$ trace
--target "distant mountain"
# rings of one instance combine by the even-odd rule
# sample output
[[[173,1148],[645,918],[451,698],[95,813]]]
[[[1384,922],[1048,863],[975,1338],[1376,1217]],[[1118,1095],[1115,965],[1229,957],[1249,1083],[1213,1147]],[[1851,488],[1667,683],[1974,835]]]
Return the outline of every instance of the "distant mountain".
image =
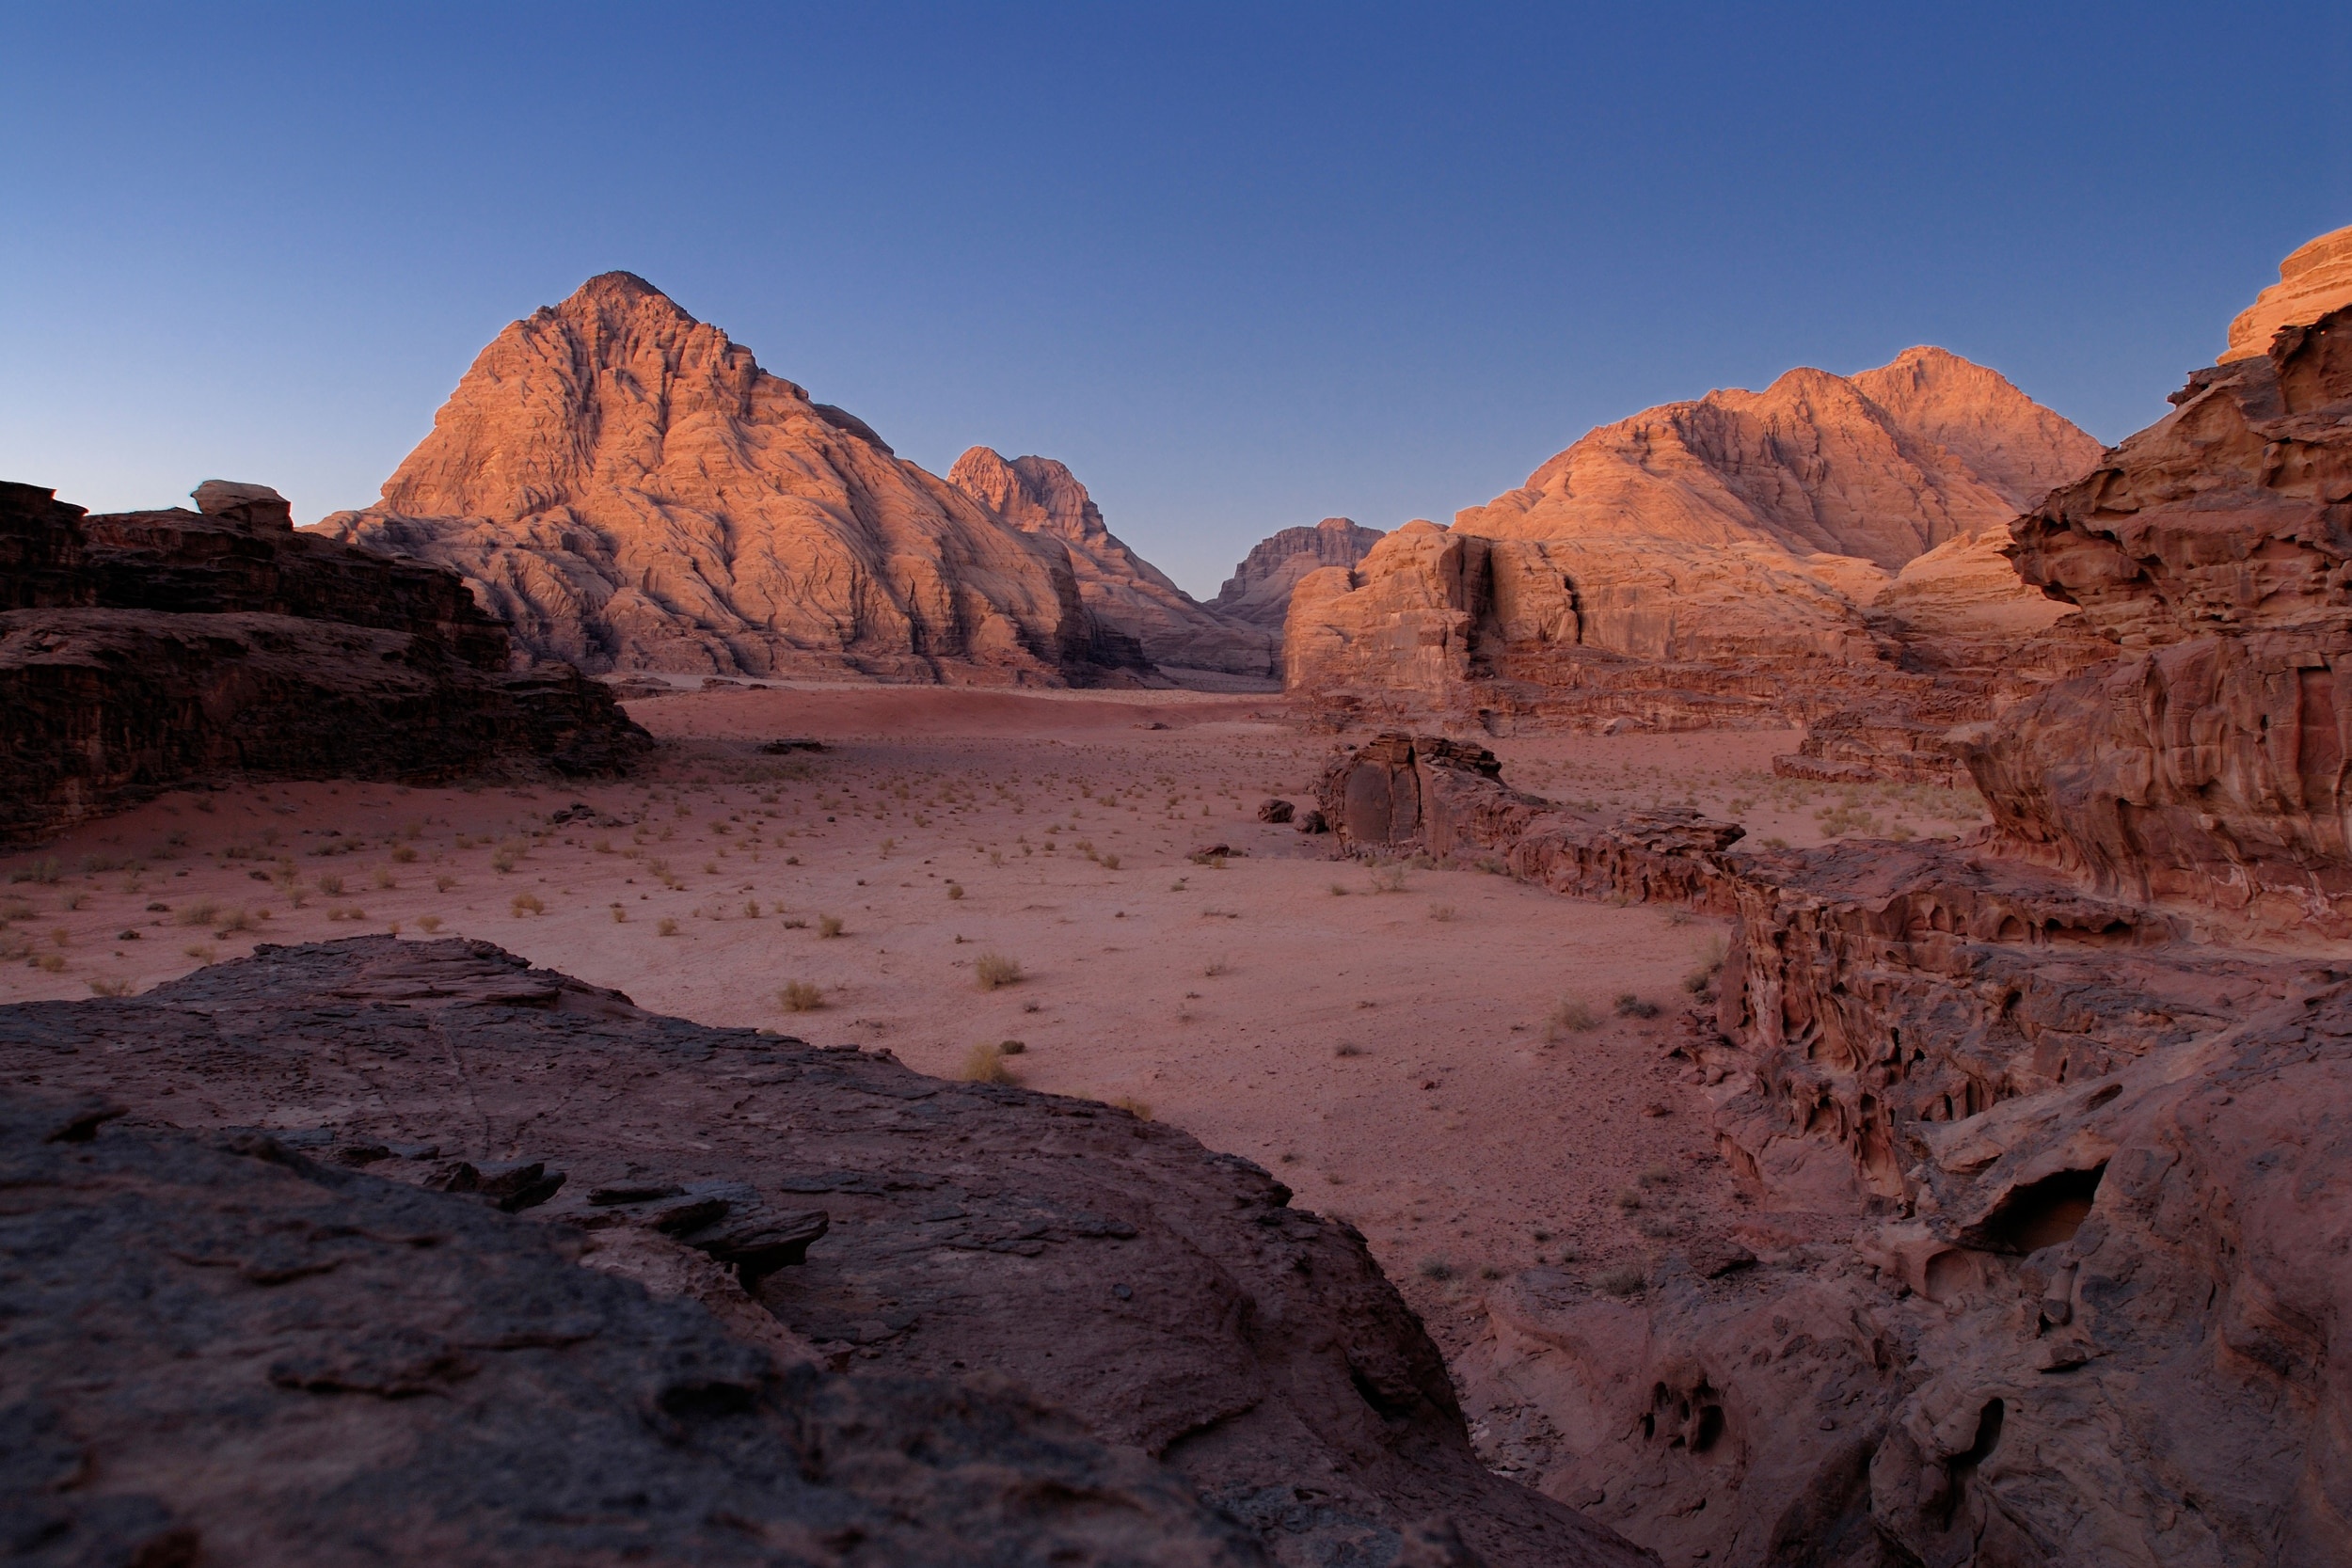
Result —
[[[1327,517],[1313,527],[1295,527],[1277,531],[1253,546],[1211,603],[1220,612],[1272,631],[1279,641],[1294,588],[1303,576],[1326,566],[1355,564],[1383,537],[1381,531],[1362,527],[1346,517]]]
[[[1113,636],[1133,641],[1152,664],[1181,673],[1185,668],[1264,678],[1279,674],[1275,652],[1279,631],[1229,617],[1200,604],[1111,533],[1083,483],[1059,461],[1038,456],[1006,457],[986,446],[975,446],[964,452],[949,470],[948,479],[1019,530],[1060,540],[1068,548],[1087,611]]]
[[[1939,349],[1919,346],[1886,366],[1848,378],[1814,369],[1791,369],[1761,392],[1719,389],[1694,401],[1668,404],[1595,430],[1536,469],[1524,486],[1456,515],[1456,528],[1496,538],[1648,537],[1701,545],[1770,542],[1794,554],[1853,557],[1890,571],[1954,538],[2004,524],[2047,491],[2085,470],[2103,450],[2096,438],[2030,399],[1996,372]]]
[[[327,532],[383,553],[416,557],[456,568],[529,654],[598,671],[842,675],[918,681],[1060,684],[1105,673],[1064,543],[1010,527],[962,489],[900,459],[866,423],[760,368],[750,353],[632,274],[596,276],[564,302],[511,325],[481,354],[373,507],[326,519]]]

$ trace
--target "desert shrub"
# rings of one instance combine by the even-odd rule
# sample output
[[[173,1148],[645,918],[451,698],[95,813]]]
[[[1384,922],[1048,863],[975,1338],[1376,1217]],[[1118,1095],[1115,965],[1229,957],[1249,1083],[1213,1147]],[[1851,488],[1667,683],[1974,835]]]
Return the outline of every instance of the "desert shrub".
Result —
[[[444,922],[437,915],[427,914],[419,918],[418,923],[419,927],[429,935],[438,931]]]
[[[1446,1281],[1454,1277],[1456,1270],[1447,1259],[1433,1256],[1422,1259],[1419,1265],[1418,1272],[1422,1277],[1434,1281]]]
[[[782,920],[782,927],[786,929],[805,929],[809,924],[805,918],[791,917]]]
[[[1017,983],[1025,976],[1019,961],[991,950],[977,957],[974,964],[975,980],[979,990],[989,991]]]
[[[1013,1084],[1019,1081],[1005,1064],[1003,1053],[1000,1046],[989,1042],[972,1047],[957,1076],[964,1082],[990,1084]]]
[[[338,875],[322,874],[317,879],[318,892],[329,896],[342,896],[345,890],[344,879]]]
[[[1606,1294],[1622,1297],[1639,1293],[1646,1285],[1645,1272],[1629,1265],[1620,1265],[1601,1272],[1594,1277],[1593,1284]]]
[[[1586,1033],[1598,1026],[1601,1021],[1600,1015],[1581,998],[1564,998],[1554,1006],[1547,1019],[1547,1039],[1555,1041],[1571,1033]]]
[[[66,960],[61,954],[52,953],[43,953],[31,960],[34,966],[46,973],[54,974],[63,972],[66,967]]]
[[[999,1049],[1002,1053],[1009,1056],[1025,1053],[1025,1041],[1009,1038],[999,1042]]]
[[[58,862],[54,858],[45,858],[12,868],[8,879],[12,883],[31,882],[45,885],[56,883],[61,874]]]
[[[1432,906],[1428,912],[1429,918],[1433,921],[1442,923],[1453,922],[1456,917],[1456,908],[1450,904]]]
[[[624,906],[616,903],[609,907],[612,922],[617,924],[626,923],[628,916]]]
[[[1221,955],[1209,960],[1202,971],[1205,977],[1215,978],[1227,974],[1231,967],[1227,958]]]
[[[1334,882],[1328,885],[1330,895],[1336,896],[1346,896],[1349,891],[1343,883]]]
[[[1640,1185],[1645,1188],[1653,1188],[1674,1184],[1678,1179],[1675,1170],[1665,1164],[1653,1164],[1645,1168],[1637,1179]]]
[[[1099,856],[1099,863],[1104,869],[1116,871],[1120,868],[1120,857],[1115,853],[1109,853]]]
[[[1621,1017],[1638,1019],[1649,1019],[1657,1017],[1661,1010],[1658,1005],[1645,1000],[1632,991],[1619,994],[1614,1004],[1614,1012]]]
[[[1401,894],[1406,891],[1406,867],[1402,864],[1372,867],[1370,878],[1374,892],[1381,894]]]
[[[396,863],[413,863],[419,858],[417,849],[410,845],[399,845],[391,850],[390,857]]]
[[[120,979],[94,978],[87,982],[93,996],[116,998],[129,996],[133,990],[132,981]]]
[[[1115,1107],[1127,1112],[1140,1120],[1152,1120],[1152,1108],[1150,1103],[1131,1096],[1121,1096],[1108,1102]]]
[[[543,900],[533,895],[526,893],[516,895],[510,902],[510,912],[515,917],[519,918],[527,914],[535,916],[544,912],[546,907]]]
[[[845,930],[843,920],[839,917],[825,915],[819,917],[818,924],[818,933],[819,937],[829,939],[841,937]]]
[[[436,890],[445,894],[458,886],[458,880],[453,875],[440,874],[435,877],[434,883]]]
[[[184,946],[183,951],[185,956],[201,963],[210,963],[217,955],[217,950],[210,944],[202,943],[194,943]]]
[[[219,913],[219,905],[210,900],[197,900],[182,906],[175,915],[176,923],[183,927],[210,926]]]
[[[222,936],[253,929],[253,920],[246,909],[240,907],[230,910],[221,915],[216,930],[216,935]]]
[[[1360,1046],[1343,1042],[1335,1047],[1334,1055],[1340,1058],[1355,1058],[1366,1054]]]
[[[965,889],[958,882],[951,880],[946,884],[946,891],[947,897],[951,900],[961,900],[965,895]]]
[[[675,918],[663,917],[658,923],[658,934],[662,937],[673,937],[678,933],[678,923]]]
[[[820,989],[814,983],[803,980],[794,980],[786,984],[779,992],[778,1001],[785,1010],[795,1013],[803,1013],[820,1009],[824,1005]]]

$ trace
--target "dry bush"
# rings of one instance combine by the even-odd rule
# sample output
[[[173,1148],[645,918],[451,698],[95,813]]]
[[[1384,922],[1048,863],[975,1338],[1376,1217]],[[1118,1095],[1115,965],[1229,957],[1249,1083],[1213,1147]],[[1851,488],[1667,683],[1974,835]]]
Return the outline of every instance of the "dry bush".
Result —
[[[1593,1282],[1597,1289],[1610,1295],[1623,1297],[1633,1295],[1645,1289],[1646,1280],[1644,1271],[1628,1265],[1620,1265],[1602,1272],[1595,1276]]]
[[[1147,1102],[1134,1097],[1121,1096],[1108,1102],[1114,1106],[1125,1111],[1141,1120],[1152,1120],[1152,1107]]]
[[[1208,961],[1202,971],[1204,976],[1211,978],[1220,977],[1230,973],[1231,967],[1227,958],[1220,955]]]
[[[1009,1038],[999,1042],[999,1049],[1002,1053],[1009,1056],[1025,1053],[1025,1041]]]
[[[419,857],[417,849],[411,846],[402,845],[392,848],[390,858],[397,863],[413,863]]]
[[[1370,876],[1373,891],[1377,894],[1404,894],[1406,890],[1406,867],[1402,864],[1371,868]]]
[[[210,926],[219,913],[219,905],[210,900],[199,900],[182,906],[175,915],[176,923],[183,927]]]
[[[342,896],[345,892],[344,879],[340,875],[323,874],[317,879],[318,890],[323,894],[329,896]]]
[[[820,938],[838,938],[844,934],[844,923],[840,917],[825,915],[819,917],[818,924],[818,933]]]
[[[437,891],[446,894],[455,888],[459,882],[454,876],[447,874],[439,874],[435,877],[434,883]]]
[[[1366,1054],[1362,1048],[1351,1043],[1341,1043],[1334,1049],[1334,1056],[1340,1058],[1351,1058],[1359,1057]]]
[[[610,915],[612,923],[619,924],[627,922],[628,915],[625,907],[617,903],[610,906]]]
[[[32,961],[36,967],[46,973],[55,974],[63,972],[66,967],[66,961],[62,955],[52,953],[40,955]]]
[[[782,920],[782,927],[786,929],[805,929],[809,924],[805,918],[792,917]]]
[[[1618,1209],[1629,1213],[1641,1210],[1644,1200],[1642,1193],[1635,1187],[1628,1187],[1619,1190],[1614,1196],[1613,1201]]]
[[[785,1010],[795,1013],[803,1013],[820,1009],[824,1005],[820,989],[816,984],[803,980],[787,982],[778,994],[779,1004]]]
[[[438,931],[443,924],[442,919],[437,915],[428,914],[419,918],[418,923],[419,927],[429,935]]]
[[[217,957],[217,950],[209,943],[194,943],[185,946],[183,950],[185,956],[201,963],[210,963]]]
[[[238,907],[229,911],[221,916],[215,931],[216,936],[225,937],[232,933],[253,929],[253,918],[244,907]]]
[[[1449,923],[1454,920],[1457,912],[1455,907],[1450,904],[1434,906],[1428,911],[1428,916],[1433,922]]]
[[[1017,983],[1025,976],[1019,961],[991,950],[980,955],[975,959],[974,972],[977,985],[982,991],[990,991]]]
[[[510,911],[513,916],[518,918],[527,914],[535,916],[544,912],[546,907],[543,901],[532,894],[517,894],[510,902]]]
[[[1009,1085],[1018,1083],[1018,1079],[1006,1065],[1001,1046],[990,1043],[984,1043],[972,1047],[957,1075],[963,1082]]]
[[[1116,871],[1120,868],[1120,857],[1115,853],[1109,853],[1099,856],[1099,863],[1104,869]]]
[[[132,993],[133,986],[131,981],[123,979],[92,978],[87,983],[94,996],[114,998],[126,997]]]
[[[658,922],[658,934],[662,937],[673,937],[678,933],[678,923],[675,918],[663,917]]]
[[[1447,1259],[1433,1256],[1422,1259],[1419,1265],[1418,1272],[1423,1278],[1440,1282],[1454,1278],[1456,1272],[1453,1264]]]
[[[1564,999],[1554,1006],[1547,1019],[1546,1037],[1548,1041],[1558,1041],[1570,1033],[1586,1033],[1597,1027],[1602,1018],[1591,1006],[1580,998],[1571,997]]]
[[[1657,1017],[1661,1010],[1657,1004],[1646,1001],[1634,992],[1624,992],[1616,998],[1613,1009],[1619,1017],[1646,1020]]]
[[[958,882],[951,880],[946,884],[946,896],[951,900],[961,900],[965,895],[965,889]]]

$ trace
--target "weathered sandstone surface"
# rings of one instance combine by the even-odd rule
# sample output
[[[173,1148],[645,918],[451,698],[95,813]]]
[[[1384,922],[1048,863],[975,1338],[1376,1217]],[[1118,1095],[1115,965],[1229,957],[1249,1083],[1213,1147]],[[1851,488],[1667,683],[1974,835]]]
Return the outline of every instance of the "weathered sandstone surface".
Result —
[[[2279,283],[2263,289],[2252,305],[2232,321],[2220,363],[2267,355],[2276,331],[2284,326],[2306,325],[2333,310],[2352,304],[2352,225],[2308,241],[2280,262]]]
[[[1672,901],[1737,917],[1736,933],[1705,1014],[1692,1014],[1678,1048],[1757,1211],[1728,1238],[1659,1258],[1645,1279],[1610,1295],[1556,1270],[1527,1271],[1490,1294],[1491,1335],[1457,1371],[1506,1451],[1560,1496],[1677,1560],[1745,1564],[2300,1563],[2352,1553],[2352,1462],[2333,1337],[2352,1302],[2352,1196],[2338,1122],[2352,1087],[2352,964],[2201,946],[2163,912],[2091,895],[2046,871],[1935,842],[1748,854],[1737,827],[1681,812],[1613,816],[1561,808],[1506,788],[1477,748],[1394,735],[1333,758],[1321,806],[1350,848],[1486,861],[1565,894]]]
[[[505,629],[478,608],[457,577],[294,531],[286,502],[267,488],[208,482],[195,493],[199,508],[90,516],[38,487],[0,483],[0,841],[32,839],[194,779],[225,774],[440,780],[491,767],[540,768],[576,774],[615,771],[652,744],[600,687],[561,665],[510,673]]]
[[[609,272],[502,332],[480,356],[372,508],[335,515],[321,525],[335,536],[389,555],[419,558],[457,570],[531,657],[569,661],[589,672],[660,671],[717,675],[824,674],[978,684],[1063,683],[1104,674],[1065,546],[1009,526],[961,488],[901,460],[866,423],[760,368],[750,353],[632,275]]]
[[[1195,600],[1108,531],[1100,510],[1065,464],[1037,456],[1008,458],[985,446],[966,450],[949,470],[948,479],[1010,525],[1026,532],[1057,538],[1067,546],[1088,614],[1110,636],[1136,646],[1097,661],[1132,665],[1139,661],[1172,670],[1204,670],[1264,679],[1278,674],[1277,637],[1263,627],[1230,617]]]
[[[2189,900],[2218,907],[2263,926],[2352,936],[2352,308],[2279,331],[2267,353],[2197,372],[2167,419],[2122,444],[2092,471],[2019,520],[2011,553],[2025,580],[2072,604],[2120,656],[2101,669],[2046,687],[1971,734],[1966,758],[2007,848],[2062,867],[2109,896]]]
[[[0,1402],[31,1438],[26,1496],[81,1544],[181,1539],[227,1558],[299,1541],[320,1560],[611,1560],[1018,1561],[1629,1565],[1649,1559],[1573,1513],[1478,1465],[1438,1354],[1348,1227],[1298,1211],[1263,1170],[1104,1104],[915,1075],[888,1056],[664,1018],[477,942],[374,939],[258,951],[133,999],[0,1008],[0,1064],[41,1096],[109,1095],[128,1115],[73,1144],[94,1114],[10,1112],[6,1157],[43,1199],[0,1220],[9,1283]],[[302,1463],[215,1465],[220,1446]]]
[[[1295,695],[1338,721],[1430,720],[1504,734],[1514,725],[1679,728],[1812,723],[1843,712],[1844,740],[1796,759],[1796,770],[1819,777],[1958,777],[1951,755],[1905,744],[1884,753],[1854,744],[1856,736],[1927,736],[1994,711],[2006,690],[2074,658],[2013,654],[2064,614],[2006,568],[2007,519],[2098,457],[2097,442],[1991,372],[1936,349],[1913,349],[1890,365],[1849,379],[1808,369],[1788,372],[1763,392],[1719,391],[1596,430],[1537,470],[1525,487],[1457,515],[1452,529],[1409,524],[1356,564],[1309,576],[1295,591],[1286,633],[1286,683]]]
[[[1314,526],[1280,530],[1254,546],[1221,587],[1211,606],[1225,615],[1252,624],[1272,634],[1279,645],[1294,588],[1309,573],[1328,566],[1351,566],[1361,560],[1383,536],[1381,531],[1365,528],[1345,517],[1327,517]]]

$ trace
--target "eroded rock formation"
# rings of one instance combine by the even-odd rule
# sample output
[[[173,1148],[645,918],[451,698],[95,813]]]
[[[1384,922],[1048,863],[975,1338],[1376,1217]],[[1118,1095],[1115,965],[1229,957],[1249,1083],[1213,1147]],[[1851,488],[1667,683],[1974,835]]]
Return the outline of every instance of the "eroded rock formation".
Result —
[[[2025,580],[2080,608],[2085,625],[2115,647],[2115,662],[2040,690],[1971,735],[1966,759],[2007,847],[2062,867],[2111,896],[2192,900],[2219,907],[2260,925],[2352,936],[2352,308],[2279,332],[2267,353],[2201,371],[2176,398],[2178,411],[2116,448],[2097,468],[2019,520],[2011,553]]]
[[[592,673],[641,670],[723,675],[831,674],[923,681],[1057,684],[1103,674],[1066,547],[1006,525],[962,490],[898,458],[866,423],[760,368],[750,353],[632,275],[610,272],[505,330],[483,352],[371,509],[335,515],[321,525],[335,536],[389,555],[420,558],[457,570],[532,657],[565,660]]]
[[[2267,355],[2275,333],[2283,326],[2312,324],[2324,314],[2352,304],[2352,225],[2308,241],[2280,262],[2279,282],[2261,291],[2254,303],[2232,321],[2220,363]]]
[[[2198,943],[2166,912],[2090,894],[2051,872],[1949,843],[1865,844],[1748,853],[1739,828],[1681,812],[1614,814],[1565,809],[1509,789],[1478,748],[1398,735],[1334,756],[1320,804],[1348,847],[1488,863],[1566,894],[1677,902],[1736,920],[1714,1006],[1690,1019],[1678,1046],[1757,1212],[1732,1231],[1662,1256],[1633,1290],[1604,1291],[1562,1270],[1531,1270],[1492,1292],[1488,1338],[1457,1370],[1498,1449],[1553,1493],[1668,1554],[1736,1564],[2278,1563],[2336,1560],[2352,1551],[2352,1467],[2333,1338],[2352,1304],[2352,1193],[2335,1124],[2352,1087],[2352,963]]]
[[[1314,526],[1280,530],[1255,545],[1221,587],[1212,605],[1221,613],[1252,624],[1272,634],[1279,645],[1293,590],[1306,574],[1328,566],[1351,566],[1362,559],[1383,536],[1381,531],[1365,528],[1345,517],[1327,517]]]
[[[0,841],[36,838],[188,781],[224,774],[437,780],[500,766],[590,774],[619,769],[652,744],[602,688],[561,665],[510,673],[507,636],[452,573],[382,557],[293,529],[286,501],[265,487],[208,482],[195,493],[200,509],[90,515],[35,486],[0,483]]]
[[[270,948],[126,1000],[0,1007],[0,1065],[50,1096],[110,1095],[127,1117],[69,1111],[5,1147],[19,1178],[53,1196],[0,1225],[11,1312],[0,1325],[0,1407],[40,1442],[24,1490],[87,1540],[186,1531],[210,1554],[296,1535],[396,1560],[616,1560],[621,1551],[714,1560],[1220,1562],[1601,1565],[1646,1560],[1616,1537],[1477,1464],[1438,1354],[1350,1227],[1300,1212],[1263,1170],[1116,1108],[1003,1086],[929,1080],[876,1054],[664,1018],[477,942],[373,939]],[[304,1459],[301,1465],[210,1465],[220,1442]],[[756,1266],[763,1236],[798,1243]]]
[[[1458,514],[1451,529],[1410,524],[1354,565],[1312,574],[1295,589],[1286,630],[1286,682],[1294,694],[1334,720],[1429,718],[1500,730],[1518,723],[1675,728],[1799,724],[1849,709],[1848,733],[1932,731],[1990,714],[2019,667],[2011,650],[2064,614],[2005,570],[2006,522],[2016,511],[2097,458],[2098,443],[1989,371],[1936,349],[1911,349],[1891,365],[1850,378],[1793,370],[1763,392],[1727,391],[1650,411],[1590,434],[1538,469],[1524,487]],[[1957,777],[1956,760],[1901,746],[1883,768],[1851,745],[1816,776]]]
[[[1195,600],[1108,531],[1100,510],[1067,466],[1036,455],[1007,459],[988,447],[972,447],[958,458],[947,478],[1006,521],[1026,532],[1057,538],[1067,546],[1089,615],[1114,636],[1136,645],[1142,659],[1168,671],[1201,670],[1264,679],[1277,675],[1276,637],[1258,626],[1236,621]]]

